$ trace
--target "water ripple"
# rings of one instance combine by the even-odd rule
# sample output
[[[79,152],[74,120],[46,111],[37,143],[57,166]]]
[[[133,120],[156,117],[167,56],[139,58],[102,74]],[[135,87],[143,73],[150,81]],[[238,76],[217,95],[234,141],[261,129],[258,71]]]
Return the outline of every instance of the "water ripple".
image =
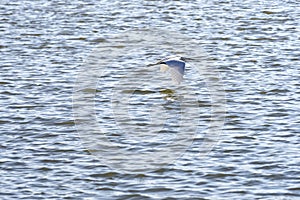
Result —
[[[299,32],[299,2],[294,0],[252,1],[203,0],[193,1],[97,1],[93,0],[85,1],[14,1],[3,0],[0,6],[0,52],[1,56],[0,91],[0,116],[1,187],[0,191],[2,199],[158,199],[294,199],[300,198],[299,175],[299,101],[300,97],[299,82],[300,47]],[[186,81],[189,88],[202,98],[190,100],[190,107],[200,109],[199,120],[199,132],[183,156],[175,162],[154,171],[139,173],[125,173],[110,168],[97,160],[82,146],[73,121],[72,106],[72,93],[79,67],[95,45],[109,43],[109,37],[122,31],[141,29],[151,31],[154,27],[159,27],[185,34],[194,39],[207,52],[218,69],[223,80],[227,99],[227,116],[223,134],[219,143],[207,157],[203,158],[198,157],[198,147],[202,142],[210,118],[211,100],[203,82],[192,69],[188,68],[186,74],[187,80],[199,80],[198,82]],[[165,51],[161,49],[145,49],[129,52],[102,77],[105,83],[97,88],[84,89],[83,93],[90,94],[96,93],[98,118],[110,140],[135,143],[138,138],[134,135],[126,138],[117,131],[110,110],[110,90],[132,65],[142,65],[147,59],[161,56]],[[146,109],[132,109],[140,128],[147,126],[149,102],[165,102],[164,108],[171,112],[175,110],[176,92],[173,88],[140,87],[135,90],[123,90],[124,95],[133,94],[134,104]],[[151,79],[155,72],[150,70],[141,70],[147,79]],[[142,145],[149,146],[160,143],[158,139],[153,143],[141,143],[138,150],[143,150]],[[162,131],[160,140],[175,136]],[[112,48],[108,44],[107,53]],[[120,63],[125,64],[121,70]]]

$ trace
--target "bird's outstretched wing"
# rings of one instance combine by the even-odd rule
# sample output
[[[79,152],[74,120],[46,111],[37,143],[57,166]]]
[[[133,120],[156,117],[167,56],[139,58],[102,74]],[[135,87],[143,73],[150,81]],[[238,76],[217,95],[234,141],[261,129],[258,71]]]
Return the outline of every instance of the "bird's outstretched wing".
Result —
[[[180,84],[182,82],[185,68],[185,63],[180,61],[179,61],[175,60],[177,61],[172,61],[168,62],[166,62],[170,64],[168,65],[170,69],[169,72],[170,70],[171,77],[174,82],[178,84]]]
[[[183,78],[183,74],[179,72],[176,68],[170,68],[170,69],[169,71],[172,79],[176,84],[180,84],[182,82]]]

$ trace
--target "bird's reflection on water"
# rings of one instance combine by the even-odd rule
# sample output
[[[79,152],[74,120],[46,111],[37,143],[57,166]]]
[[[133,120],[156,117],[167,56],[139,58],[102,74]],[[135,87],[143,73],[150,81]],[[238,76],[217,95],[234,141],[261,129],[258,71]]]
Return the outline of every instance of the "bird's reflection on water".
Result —
[[[175,90],[169,89],[161,89],[160,91],[159,89],[159,94],[161,94],[163,99],[166,101],[178,101],[183,99],[182,95],[178,95]],[[149,90],[123,90],[122,93],[124,93],[134,95],[145,95],[157,93],[157,91]]]
[[[182,96],[178,96],[178,95],[174,90],[168,89],[163,89],[158,92],[162,95],[164,95],[163,98],[164,100],[169,101],[177,101],[182,99]]]

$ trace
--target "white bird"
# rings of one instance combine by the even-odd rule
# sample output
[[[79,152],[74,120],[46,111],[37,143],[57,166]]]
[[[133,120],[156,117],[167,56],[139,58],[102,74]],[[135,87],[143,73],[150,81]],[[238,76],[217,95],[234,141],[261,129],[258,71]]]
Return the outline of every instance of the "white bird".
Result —
[[[158,63],[148,65],[148,66],[152,66],[160,64],[161,66],[160,71],[163,72],[169,71],[171,75],[172,80],[177,84],[179,84],[182,82],[185,68],[185,62],[187,59],[187,58],[179,56],[169,56],[157,62]]]

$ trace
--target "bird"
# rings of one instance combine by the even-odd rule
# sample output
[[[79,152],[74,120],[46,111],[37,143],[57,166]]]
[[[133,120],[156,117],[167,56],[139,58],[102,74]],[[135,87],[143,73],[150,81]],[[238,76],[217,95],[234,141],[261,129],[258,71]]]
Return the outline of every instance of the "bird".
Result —
[[[172,55],[174,56],[169,56],[153,64],[149,64],[148,66],[150,66],[161,65],[160,70],[162,72],[164,72],[169,71],[171,75],[172,80],[177,84],[179,84],[183,81],[183,77],[185,69],[185,62],[189,59],[184,57],[176,55]]]

